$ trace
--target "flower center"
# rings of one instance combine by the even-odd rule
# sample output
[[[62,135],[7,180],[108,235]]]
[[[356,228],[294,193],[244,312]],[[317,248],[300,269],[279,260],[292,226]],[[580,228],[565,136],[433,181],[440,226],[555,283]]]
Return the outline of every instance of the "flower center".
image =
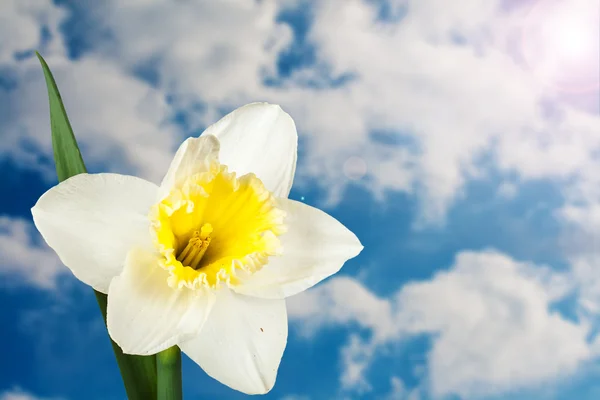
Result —
[[[153,207],[150,215],[155,245],[161,256],[160,265],[170,272],[168,283],[171,287],[206,288],[217,288],[223,283],[231,286],[239,283],[241,276],[255,273],[265,265],[269,257],[280,253],[281,247],[278,236],[286,230],[283,224],[285,213],[276,207],[276,200],[257,177],[250,173],[237,179],[234,173],[229,173],[226,166],[213,162],[207,171],[190,176],[180,185],[172,189],[166,197]]]
[[[188,266],[194,269],[197,269],[201,260],[205,253],[210,243],[211,239],[210,235],[212,232],[212,227],[208,222],[202,226],[201,230],[195,230],[192,235],[183,251],[177,256],[177,260],[181,262],[184,266]]]

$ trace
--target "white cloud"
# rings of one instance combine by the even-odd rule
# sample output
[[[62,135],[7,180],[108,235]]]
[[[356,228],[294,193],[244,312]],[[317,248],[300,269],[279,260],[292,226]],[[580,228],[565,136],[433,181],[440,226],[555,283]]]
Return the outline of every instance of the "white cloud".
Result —
[[[600,249],[598,245],[600,236],[600,197],[590,196],[588,201],[574,205],[567,205],[558,211],[557,215],[564,224],[563,235],[563,246],[570,262],[573,277],[579,288],[579,295],[578,300],[581,307],[580,311],[590,318],[600,321],[600,276],[598,272],[600,265]]]
[[[265,100],[282,104],[295,119],[309,146],[297,183],[321,181],[330,191],[331,201],[340,200],[344,187],[355,178],[346,176],[348,161],[360,158],[367,178],[359,181],[379,196],[389,189],[414,194],[422,200],[422,220],[440,222],[469,179],[484,177],[489,168],[531,179],[554,179],[565,183],[567,201],[576,201],[573,192],[588,192],[593,185],[589,171],[600,168],[597,152],[600,147],[600,117],[576,109],[541,83],[521,59],[516,38],[527,22],[524,6],[502,11],[500,0],[489,2],[466,1],[449,7],[441,0],[391,1],[394,15],[406,8],[406,16],[393,22],[380,20],[376,3],[358,0],[311,2],[314,18],[306,35],[315,48],[316,63],[295,72],[278,87],[263,84],[264,77],[274,76],[279,53],[293,44],[291,27],[276,20],[281,9],[299,6],[297,1],[278,2],[270,1],[178,2],[140,0],[124,6],[116,2],[103,3],[89,10],[106,36],[90,38],[91,47],[79,61],[67,61],[64,57],[63,40],[56,27],[67,13],[46,2],[54,35],[48,51],[78,136],[87,147],[86,159],[113,169],[128,170],[156,180],[176,146],[176,128],[167,122],[175,112],[185,111],[189,133],[217,119],[220,114],[248,101]],[[42,75],[33,59],[20,64],[19,92],[0,92],[0,101],[12,106],[5,114],[7,137],[0,152],[16,153],[23,164],[35,164],[36,159],[18,143],[24,135],[48,155],[50,151]],[[370,134],[382,130],[410,142],[409,146],[378,143]],[[5,14],[41,24],[37,14],[12,6]],[[354,77],[343,86],[329,87],[323,71],[332,76],[350,74]],[[146,83],[131,75],[142,67],[156,72],[156,82]],[[32,47],[32,27],[26,36],[19,48]],[[310,80],[322,82],[320,88],[306,86]],[[166,95],[173,96],[172,104],[165,103]],[[487,157],[491,162],[484,165],[479,162]]]
[[[422,398],[418,389],[408,390],[401,378],[393,375],[390,379],[390,384],[391,388],[389,393],[385,395],[384,400],[418,400]]]
[[[72,62],[62,56],[51,56],[47,58],[59,87],[74,130],[87,165],[103,165],[105,169],[122,172],[131,171],[143,177],[159,182],[179,141],[174,128],[168,121],[170,111],[162,95],[146,83],[124,73],[115,66],[95,58],[87,57]],[[0,152],[8,153],[26,167],[39,166],[37,159],[39,153],[52,155],[47,94],[42,72],[37,60],[31,59],[22,63],[18,79],[19,90],[0,90],[0,102],[8,105],[3,123],[4,134]],[[45,170],[48,176],[53,176],[52,167]]]
[[[343,372],[340,380],[342,389],[366,392],[371,388],[364,375],[374,356],[378,344],[383,343],[395,337],[398,333],[391,302],[376,296],[353,278],[340,276],[332,279],[312,290],[293,297],[287,302],[288,314],[292,319],[302,321],[298,328],[304,337],[311,337],[320,329],[326,326],[337,325],[357,325],[370,329],[373,335],[370,340],[366,340],[357,335],[352,335],[341,351],[341,360]]]
[[[233,1],[218,3],[182,3],[173,7],[162,1],[140,1],[128,7],[102,6],[97,14],[116,39],[97,47],[102,54],[130,69],[151,61],[158,74],[159,88],[174,95],[190,113],[195,127],[214,120],[220,108],[230,108],[250,100],[267,100],[280,103],[294,116],[302,133],[311,139],[301,175],[325,180],[334,197],[339,198],[343,188],[351,180],[343,174],[347,160],[357,156],[365,160],[369,179],[362,182],[378,194],[389,189],[415,193],[423,199],[423,218],[432,221],[441,219],[468,179],[481,176],[487,171],[477,163],[484,155],[493,154],[497,163],[493,166],[505,172],[515,172],[525,179],[565,179],[599,163],[592,154],[600,146],[600,138],[592,133],[600,129],[600,118],[578,111],[542,86],[516,55],[519,49],[514,39],[526,21],[524,8],[516,7],[511,11],[501,11],[500,1],[484,3],[469,1],[447,7],[438,0],[395,2],[396,8],[406,7],[406,16],[398,22],[380,21],[375,3],[357,0],[340,3],[334,1],[312,2],[314,17],[307,38],[316,45],[316,64],[296,72],[279,87],[264,86],[262,78],[273,73],[278,53],[291,43],[290,28],[275,20],[280,8],[272,1],[250,3]],[[400,131],[415,144],[411,148],[383,145],[371,140],[372,130]],[[322,71],[325,66],[333,76],[352,74],[355,78],[343,87],[314,89],[302,84],[308,80],[324,80]],[[552,96],[556,115],[548,119],[541,102]],[[298,7],[298,2],[284,2],[282,7]],[[196,112],[198,102],[206,107],[208,112]],[[445,13],[435,12],[444,6]]]
[[[0,266],[0,273],[6,277],[3,284],[29,284],[44,289],[54,289],[59,275],[67,271],[54,252],[41,241],[34,241],[35,229],[30,222],[20,218],[13,218],[5,216],[0,216],[0,255],[2,259]]]
[[[533,385],[573,373],[579,364],[592,356],[586,339],[587,328],[564,319],[560,314],[548,310],[554,292],[531,276],[533,265],[522,264],[502,255],[491,253],[463,253],[458,256],[453,271],[438,274],[431,282],[410,284],[403,288],[397,298],[400,311],[399,319],[407,331],[413,333],[429,333],[438,335],[429,354],[429,367],[433,394],[440,395],[446,393],[455,393],[464,396],[517,388],[522,386]]]
[[[454,265],[446,272],[440,272],[429,281],[409,283],[398,290],[391,300],[380,299],[351,278],[335,278],[320,287],[290,299],[289,312],[291,318],[301,321],[301,326],[308,326],[313,330],[329,325],[354,323],[371,330],[373,336],[367,342],[353,337],[341,353],[341,359],[346,362],[347,368],[341,378],[343,383],[354,382],[357,389],[364,388],[366,371],[377,351],[385,345],[405,340],[415,335],[430,334],[433,338],[433,344],[428,356],[430,391],[434,396],[456,394],[464,397],[503,392],[555,380],[575,372],[580,364],[593,356],[590,344],[585,340],[589,330],[585,324],[579,325],[550,310],[551,305],[569,293],[571,289],[565,277],[552,272],[546,267],[516,261],[496,252],[462,252],[457,255]]]
[[[0,65],[8,69],[15,88],[0,86],[0,103],[8,105],[0,111],[3,134],[0,152],[18,161],[24,167],[42,169],[48,178],[52,176],[51,167],[40,163],[39,154],[51,155],[47,98],[42,72],[37,60],[31,57],[18,61],[11,58],[15,51],[40,49],[54,73],[86,162],[104,169],[135,173],[155,181],[160,179],[183,133],[171,121],[178,111],[188,110],[189,133],[216,120],[222,110],[217,111],[217,107],[232,108],[223,104],[223,95],[230,103],[235,93],[240,93],[238,102],[242,101],[242,93],[256,92],[262,84],[259,78],[263,74],[273,70],[278,52],[291,39],[289,27],[275,22],[277,7],[273,1],[249,2],[234,1],[194,3],[182,2],[175,5],[165,1],[136,1],[124,6],[119,2],[98,4],[88,10],[100,28],[95,31],[109,32],[106,38],[89,38],[93,51],[85,52],[76,61],[66,58],[65,40],[59,28],[69,15],[65,8],[57,7],[50,1],[39,0],[25,3],[10,2],[3,5],[3,15],[9,21],[17,21],[21,31],[11,24],[3,26],[11,33],[24,31],[0,48]],[[143,67],[158,71],[159,87],[137,78],[133,71]],[[46,25],[51,35],[42,41],[40,31]],[[167,104],[167,95],[172,95],[172,105]],[[204,103],[208,104],[208,112],[201,112]]]
[[[340,324],[359,323],[363,326],[372,329],[377,337],[385,338],[395,334],[395,328],[393,320],[392,307],[389,301],[377,297],[353,278],[341,276],[330,280],[325,284],[317,287],[309,292],[295,296],[288,303],[288,314],[297,319],[301,319],[305,322],[301,327],[302,333],[306,336],[312,336],[316,330],[327,324]],[[349,297],[353,301],[346,301]]]
[[[359,77],[344,89],[346,100],[330,101],[330,107],[318,103],[310,113],[314,118],[343,112],[344,118],[337,118],[337,125],[319,121],[313,128],[326,126],[330,142],[337,138],[337,145],[348,141],[355,146],[370,146],[367,135],[371,129],[401,130],[414,138],[420,151],[413,155],[411,173],[422,189],[426,217],[434,220],[442,217],[466,180],[485,172],[476,164],[489,150],[495,154],[498,168],[505,171],[514,171],[526,179],[561,178],[575,174],[593,163],[593,151],[600,146],[600,136],[592,134],[600,129],[600,118],[582,113],[558,102],[557,109],[565,116],[561,119],[546,120],[540,105],[545,93],[531,73],[516,61],[506,47],[506,41],[516,34],[522,13],[506,14],[499,12],[499,2],[466,2],[448,7],[442,1],[406,1],[408,13],[398,25],[378,21],[375,8],[365,2],[349,1],[341,5],[335,2],[321,2],[310,36],[317,45],[320,59],[328,63],[336,73],[356,73]],[[452,42],[451,35],[464,37],[466,43]],[[399,175],[406,175],[405,168],[399,168]],[[442,8],[448,12],[431,12]]]
[[[593,254],[581,254],[573,258],[571,263],[574,277],[579,284],[580,292],[578,300],[583,309],[582,311],[590,313],[590,315],[600,319],[600,277],[598,273],[600,266],[600,254]]]
[[[3,15],[12,21],[22,21],[28,40],[10,40],[11,47],[0,48],[0,66],[10,72],[11,83],[8,87],[0,85],[0,103],[5,105],[0,111],[0,116],[3,138],[0,148],[0,155],[10,156],[25,168],[38,169],[51,181],[55,179],[52,165],[41,162],[40,155],[52,156],[48,102],[43,74],[37,59],[30,57],[19,60],[10,60],[12,52],[39,49],[50,66],[56,80],[85,160],[89,167],[99,166],[104,170],[133,173],[156,182],[161,179],[180,140],[177,129],[172,121],[173,111],[168,105],[164,93],[130,74],[120,65],[93,55],[85,55],[77,60],[71,60],[67,57],[62,34],[58,27],[67,19],[68,12],[49,1],[31,1],[27,2],[10,2]],[[45,26],[51,36],[42,40],[40,31]]]
[[[598,203],[591,202],[591,204],[579,205],[570,205],[566,206],[559,211],[559,216],[563,218],[566,223],[575,225],[588,235],[593,235],[600,234],[600,202]]]
[[[299,395],[286,395],[279,400],[309,400],[311,399],[307,396]]]
[[[65,10],[45,0],[3,0],[0,6],[0,37],[11,39],[0,42],[0,65],[15,63],[14,54],[29,51],[36,50],[40,44],[41,28],[45,27],[50,35],[59,36],[59,25],[68,15]],[[55,39],[47,50],[54,52],[64,52],[63,42]]]
[[[440,0],[400,0],[390,3],[399,16],[406,7],[407,15],[395,22],[379,20],[375,2],[354,0],[311,2],[314,16],[307,38],[315,47],[316,63],[284,79],[281,87],[264,86],[263,78],[274,74],[278,53],[292,43],[291,28],[275,19],[282,7],[296,7],[297,1],[269,1],[177,2],[139,0],[126,4],[107,2],[88,10],[108,35],[91,39],[91,49],[77,60],[68,60],[60,27],[68,16],[66,9],[44,0],[10,1],[0,5],[0,37],[12,37],[0,44],[0,67],[9,69],[17,88],[0,87],[0,128],[3,133],[0,154],[10,156],[27,168],[42,168],[48,178],[53,177],[52,166],[40,162],[39,154],[51,155],[47,101],[42,73],[36,59],[15,60],[14,53],[40,48],[54,71],[86,161],[103,169],[135,173],[155,181],[160,178],[183,132],[169,120],[176,112],[185,110],[191,132],[215,120],[220,114],[248,101],[265,100],[280,103],[291,113],[309,145],[298,177],[327,184],[332,200],[339,200],[347,182],[358,182],[348,174],[348,160],[363,160],[367,179],[359,181],[379,196],[389,189],[410,193],[422,199],[424,221],[440,221],[470,179],[485,177],[488,168],[516,176],[518,181],[549,178],[561,183],[566,203],[559,213],[563,221],[577,228],[586,247],[572,257],[573,276],[580,286],[582,305],[594,312],[600,309],[600,283],[594,274],[600,262],[595,249],[600,228],[600,134],[600,116],[582,111],[542,83],[520,58],[517,38],[527,21],[523,7],[501,12],[500,1],[482,2],[473,0],[448,3]],[[572,370],[589,355],[584,328],[549,311],[548,307],[572,288],[560,275],[492,253],[462,253],[450,271],[436,275],[431,281],[406,285],[393,300],[380,299],[353,279],[340,277],[290,301],[290,316],[305,322],[302,333],[310,335],[326,324],[357,324],[372,331],[372,339],[352,336],[340,356],[349,367],[341,379],[345,387],[365,387],[364,373],[381,345],[420,333],[436,335],[428,361],[433,393],[475,393],[489,387],[498,391],[542,381]],[[48,248],[33,242],[27,221],[0,218],[0,252],[11,260],[3,269],[41,287],[51,287],[62,267]],[[374,141],[372,131],[388,132],[411,145],[394,146]],[[133,74],[140,66],[156,70],[157,82],[146,82]],[[328,76],[353,75],[345,86],[327,87]],[[518,193],[517,186],[503,185],[498,192],[509,197]],[[40,28],[46,27],[52,37],[42,44]],[[305,84],[318,80],[320,89]]]
[[[346,390],[350,390],[362,393],[372,390],[372,387],[364,376],[373,358],[375,350],[375,346],[372,341],[364,340],[357,335],[351,335],[349,341],[341,350],[341,362],[343,366],[343,372],[340,378],[341,388]]]
[[[401,399],[405,397],[406,393],[406,388],[403,381],[399,378],[395,376],[392,376],[391,380],[390,378],[391,390],[389,394],[388,395],[389,400],[393,399]]]
[[[150,61],[160,74],[161,87],[182,96],[191,96],[195,100],[201,100],[213,105],[226,99],[230,101],[247,93],[254,93],[262,87],[260,79],[263,73],[274,70],[277,53],[291,40],[291,33],[287,25],[276,23],[277,3],[271,0],[256,2],[229,0],[218,2],[181,2],[175,5],[166,0],[150,1],[141,0],[124,6],[121,2],[114,1],[108,6],[101,8],[98,16],[116,38],[100,50],[105,54],[133,67]]]
[[[509,182],[504,182],[498,186],[498,195],[503,198],[506,199],[512,199],[516,196],[518,192],[518,188],[516,184]]]
[[[52,400],[48,398],[44,398],[36,396],[17,387],[10,390],[5,391],[0,394],[0,400]],[[58,400],[56,397],[54,400]]]
[[[93,8],[94,21],[111,34],[93,39],[91,50],[75,61],[67,59],[60,26],[69,13],[49,1],[39,1],[2,3],[3,16],[18,25],[0,24],[16,38],[0,46],[0,63],[11,67],[19,90],[0,88],[1,116],[3,136],[0,151],[27,166],[40,168],[39,153],[51,154],[47,104],[42,73],[35,59],[15,60],[12,53],[41,47],[54,71],[87,162],[113,170],[134,172],[155,181],[160,178],[178,142],[178,128],[168,121],[180,109],[187,111],[191,131],[215,120],[222,111],[248,101],[265,100],[281,103],[292,114],[310,146],[299,177],[324,179],[335,197],[339,197],[347,181],[348,159],[362,159],[368,179],[361,181],[379,195],[389,188],[414,194],[422,198],[424,219],[432,221],[440,220],[468,180],[486,175],[479,162],[482,156],[492,154],[492,168],[515,173],[522,179],[562,179],[567,203],[561,211],[565,221],[576,221],[584,230],[596,221],[596,208],[600,201],[600,183],[597,179],[600,117],[576,109],[540,83],[518,58],[514,37],[526,20],[523,8],[516,7],[510,12],[500,11],[499,2],[466,1],[448,6],[439,0],[394,1],[396,11],[406,8],[407,14],[397,22],[381,21],[374,3],[356,0],[341,3],[333,1],[313,2],[314,17],[307,36],[315,46],[317,64],[296,72],[279,87],[264,86],[262,77],[273,74],[279,52],[291,43],[291,28],[275,19],[282,7],[297,7],[296,1],[193,3],[140,0],[124,6],[113,1]],[[378,342],[398,334],[392,303],[376,297],[352,280],[333,280],[324,292],[313,291],[311,296],[324,296],[318,301],[329,301],[337,313],[327,316],[337,323],[352,322],[364,324],[375,332]],[[355,76],[348,84],[336,87],[308,88],[307,80],[326,82],[323,69],[335,76],[346,73]],[[411,145],[397,147],[375,142],[370,135],[375,130],[402,134]],[[158,82],[146,82],[132,75],[134,70],[143,66],[156,69]],[[590,259],[575,264],[575,276],[590,276]],[[345,306],[341,300],[350,291],[365,300]],[[43,47],[39,31],[45,25],[52,36]],[[541,103],[548,99],[554,110],[550,116]],[[500,187],[500,193],[513,195],[515,187]],[[166,94],[174,95],[174,104],[166,104]],[[44,165],[49,178],[53,173],[50,165]]]

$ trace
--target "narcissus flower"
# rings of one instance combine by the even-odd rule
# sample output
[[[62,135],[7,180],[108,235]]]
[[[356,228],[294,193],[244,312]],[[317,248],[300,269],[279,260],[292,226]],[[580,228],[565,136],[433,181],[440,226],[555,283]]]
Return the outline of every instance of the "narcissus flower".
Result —
[[[306,204],[287,199],[296,167],[297,135],[293,120],[279,106],[255,103],[237,109],[210,127],[198,138],[188,138],[179,148],[160,186],[136,177],[106,173],[77,175],[48,190],[32,209],[35,224],[48,244],[79,280],[108,295],[107,323],[110,336],[127,354],[150,355],[177,345],[212,377],[237,390],[251,394],[268,392],[273,386],[287,339],[286,297],[299,293],[338,271],[346,261],[359,253],[362,247],[356,236],[331,216]]]

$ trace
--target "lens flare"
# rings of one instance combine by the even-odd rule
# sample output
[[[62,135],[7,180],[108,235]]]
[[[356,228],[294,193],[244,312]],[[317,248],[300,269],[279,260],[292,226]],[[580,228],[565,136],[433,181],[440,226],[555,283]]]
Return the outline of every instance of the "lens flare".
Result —
[[[360,180],[366,175],[367,171],[367,165],[364,159],[360,157],[356,156],[351,156],[344,162],[343,169],[344,173],[346,177],[352,180]]]

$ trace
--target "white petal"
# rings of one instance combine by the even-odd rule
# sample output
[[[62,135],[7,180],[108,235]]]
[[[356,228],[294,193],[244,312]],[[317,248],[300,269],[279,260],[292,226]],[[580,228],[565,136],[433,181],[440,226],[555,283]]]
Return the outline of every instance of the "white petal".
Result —
[[[159,198],[162,198],[169,193],[172,187],[179,185],[188,177],[194,174],[208,170],[209,165],[213,161],[218,161],[219,147],[219,142],[214,136],[205,134],[198,138],[188,138],[180,145],[160,186]]]
[[[215,305],[206,323],[198,336],[188,341],[179,344],[180,348],[210,376],[233,389],[249,394],[263,394],[269,391],[274,385],[280,361],[286,345],[288,332],[285,300],[267,300],[243,296],[234,293],[224,287],[218,293]]]
[[[295,124],[291,117],[278,106],[265,103],[252,103],[237,109],[206,129],[202,136],[208,134],[215,135],[221,144],[221,150],[219,156],[221,163],[226,165],[239,176],[253,172],[276,197],[287,197],[290,191],[295,171],[297,154],[297,143],[298,139]]]
[[[300,202],[286,199],[279,199],[279,207],[288,213],[285,221],[288,231],[280,237],[283,248],[282,255],[269,258],[269,264],[248,278],[241,284],[233,288],[238,293],[265,298],[284,298],[301,292],[340,270],[346,261],[358,255],[363,247],[357,237],[336,219],[322,211]]]
[[[107,315],[107,325],[110,336],[121,348],[125,354],[147,355],[155,354],[172,346],[183,340],[197,336],[206,320],[214,303],[214,295],[209,292],[193,291],[187,288],[177,289],[171,288],[167,283],[169,273],[159,266],[156,254],[135,248],[128,255],[123,273],[111,282],[108,296]]]
[[[102,173],[104,174],[80,174],[66,180],[44,193],[32,209],[34,223],[46,242],[58,255],[61,260],[73,273],[77,278],[100,292],[107,293],[111,279],[121,272],[128,250],[135,246],[151,246],[148,215],[149,210],[156,198],[158,187],[152,183],[132,176]]]

